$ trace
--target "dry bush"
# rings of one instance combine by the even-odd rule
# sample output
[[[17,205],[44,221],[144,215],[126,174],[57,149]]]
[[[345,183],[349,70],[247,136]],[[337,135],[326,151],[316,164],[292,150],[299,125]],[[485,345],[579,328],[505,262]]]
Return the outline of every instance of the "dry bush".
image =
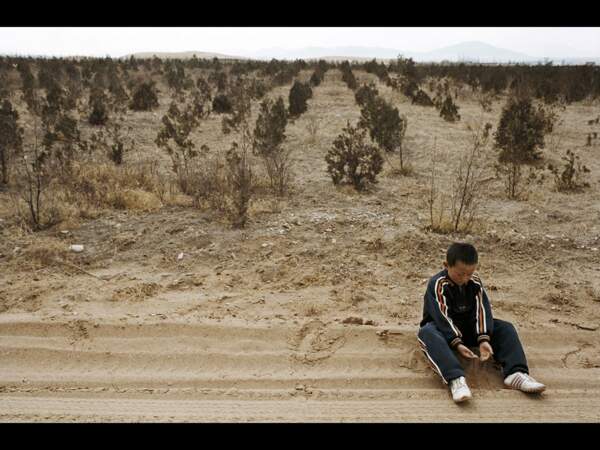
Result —
[[[33,238],[27,239],[29,242],[19,254],[14,256],[18,259],[20,269],[37,270],[46,267],[51,267],[56,265],[56,261],[64,261],[68,259],[69,255],[69,247],[66,243],[50,237],[35,235]]]
[[[440,190],[437,181],[439,171],[438,166],[441,160],[447,160],[447,157],[441,158],[436,145],[436,140],[434,140],[434,146],[431,155],[431,166],[430,170],[428,195],[426,199],[429,212],[429,228],[433,231],[443,233],[447,233],[451,231],[451,220],[446,215],[447,211],[448,193],[444,190]]]
[[[26,263],[29,268],[36,269],[54,266],[57,260],[67,260],[69,253],[69,249],[66,243],[53,238],[43,237],[36,237],[36,239],[27,246],[23,251],[21,260],[26,262]]]
[[[275,102],[268,99],[264,100],[260,106],[260,110],[253,133],[253,154],[259,156],[268,175],[271,184],[271,188],[277,196],[282,196],[288,190],[292,175],[291,160],[291,151],[290,147],[284,148],[283,144],[286,138],[285,131],[288,121],[288,117],[282,97],[279,97]]]
[[[171,158],[173,170],[178,178],[182,192],[190,194],[188,183],[192,170],[191,166],[194,159],[200,156],[200,152],[206,154],[209,150],[206,145],[202,145],[199,153],[195,148],[196,146],[192,138],[202,120],[207,118],[209,113],[206,103],[207,99],[198,98],[193,101],[185,103],[172,102],[167,113],[161,118],[162,125],[155,140],[156,144],[167,152]]]
[[[88,123],[94,126],[105,125],[108,120],[108,113],[106,103],[107,105],[108,100],[103,90],[101,89],[92,89],[90,95],[88,104],[90,110],[88,118]]]
[[[488,113],[492,111],[492,105],[495,98],[494,94],[490,92],[484,92],[480,90],[474,94],[475,98],[482,110]]]
[[[452,183],[446,191],[439,193],[436,184],[436,167],[438,162],[435,147],[432,156],[429,192],[427,200],[430,219],[429,230],[443,233],[454,232],[468,232],[472,229],[478,210],[479,202],[484,184],[483,177],[484,170],[483,157],[483,151],[488,145],[490,134],[491,124],[487,123],[474,128],[469,127],[472,133],[471,138],[471,145],[461,156],[451,175]]]
[[[22,210],[18,207],[17,212],[19,218],[23,218],[24,220],[32,230],[42,230],[52,226],[57,223],[56,213],[50,211],[53,209],[47,205],[47,199],[53,195],[49,195],[51,179],[47,171],[42,162],[42,158],[36,153],[28,159],[26,154],[20,161],[20,165],[17,168],[17,190],[27,206],[26,211],[22,215]]]
[[[227,191],[226,162],[223,156],[219,152],[216,155],[208,156],[201,161],[194,160],[189,170],[190,178],[187,182],[189,187],[189,192],[193,199],[194,206],[198,207],[207,206],[218,212],[224,212],[227,208]]]
[[[142,210],[146,211],[158,209],[163,205],[158,193],[159,189],[165,189],[162,185],[158,188],[159,181],[157,175],[156,160],[130,166],[117,166],[107,163],[85,164],[78,163],[74,165],[72,176],[64,186],[66,199],[69,203],[78,205],[82,210],[98,208],[108,208]]]
[[[315,144],[317,141],[317,136],[319,129],[319,120],[316,114],[310,114],[306,116],[307,122],[306,128],[309,136],[308,142],[311,144]]]
[[[588,182],[583,180],[585,174],[590,172],[589,168],[581,163],[578,155],[575,155],[571,150],[567,150],[566,155],[561,158],[564,162],[562,170],[549,163],[548,168],[554,176],[556,190],[562,192],[578,192],[591,185]]]
[[[446,121],[450,122],[454,122],[459,121],[461,117],[458,112],[459,108],[454,102],[451,96],[447,95],[444,101],[440,103],[440,107],[439,108],[440,112],[440,116]]]
[[[310,317],[320,316],[324,310],[323,306],[318,303],[314,301],[310,302],[307,301],[301,304],[300,309],[301,316]]]
[[[155,175],[154,192],[157,196],[161,203],[165,204],[169,203],[173,197],[173,191],[172,191],[174,184],[170,178],[170,177],[165,174],[158,172]]]
[[[33,222],[30,208],[26,200],[12,192],[10,196],[10,203],[9,207],[10,211],[11,223],[23,229],[30,231],[37,231],[52,228],[67,221],[71,223],[76,223],[79,216],[78,208],[66,201],[63,189],[54,185],[44,191],[43,207],[36,213],[37,223]]]
[[[114,302],[127,300],[132,301],[141,301],[154,296],[161,290],[161,285],[151,282],[149,283],[140,283],[136,285],[116,289],[111,296],[110,300]]]
[[[153,193],[137,189],[127,189],[125,190],[119,190],[112,193],[107,200],[110,205],[117,209],[148,211],[152,211],[160,209],[162,206],[160,199]]]
[[[234,228],[244,228],[248,218],[248,211],[253,194],[254,189],[253,182],[253,168],[250,159],[250,155],[249,132],[248,133],[248,139],[242,139],[242,143],[240,146],[235,141],[225,157],[227,162],[226,169],[226,175],[228,187],[228,210],[231,222]]]
[[[133,127],[124,127],[124,117],[120,116],[103,127],[103,129],[92,134],[90,138],[90,144],[93,149],[102,149],[110,160],[115,164],[119,165],[123,163],[124,158],[127,153],[131,153],[135,147],[135,140],[131,134]]]
[[[254,192],[254,169],[251,157],[253,138],[250,128],[249,121],[251,114],[251,98],[247,83],[244,78],[240,77],[231,89],[233,108],[233,113],[231,117],[224,117],[222,121],[222,130],[224,134],[236,132],[238,138],[227,152],[225,157],[226,163],[224,172],[227,185],[226,192],[227,205],[226,209],[233,228],[244,228],[248,218],[248,211]]]

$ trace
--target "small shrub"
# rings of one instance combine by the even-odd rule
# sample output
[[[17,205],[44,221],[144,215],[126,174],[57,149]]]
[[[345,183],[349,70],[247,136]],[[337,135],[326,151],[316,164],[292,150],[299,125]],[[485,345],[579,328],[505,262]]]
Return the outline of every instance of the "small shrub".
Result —
[[[322,74],[317,70],[315,70],[311,76],[309,82],[311,86],[315,87],[319,86],[322,81],[323,74]]]
[[[552,130],[543,109],[534,109],[530,98],[517,98],[513,97],[508,100],[507,105],[503,108],[497,130],[494,135],[496,148],[500,149],[499,161],[514,161],[518,163],[526,163],[541,159],[538,149],[544,147],[544,135]]]
[[[426,92],[421,89],[417,89],[412,98],[411,103],[414,104],[427,107],[434,106],[434,103]]]
[[[283,195],[289,183],[291,173],[290,160],[290,151],[282,146],[285,137],[285,129],[287,125],[287,114],[284,103],[283,98],[279,97],[276,103],[268,99],[261,103],[259,115],[257,119],[254,131],[253,149],[255,154],[259,156],[262,160],[268,175],[273,191],[278,195]]]
[[[387,153],[398,151],[400,158],[400,172],[404,172],[404,153],[402,145],[407,127],[407,121],[405,116],[401,117],[398,110],[382,98],[378,96],[366,103],[361,109],[361,118],[358,126],[365,127],[369,130],[370,138],[375,142]]]
[[[224,113],[228,114],[232,112],[232,105],[227,95],[223,94],[217,94],[214,98],[212,102],[212,109],[215,113],[220,114]]]
[[[379,93],[374,83],[369,83],[368,85],[364,84],[359,88],[355,92],[355,101],[359,106],[363,107],[374,101],[379,94]]]
[[[509,99],[502,112],[497,130],[494,134],[495,146],[499,151],[498,162],[495,167],[498,174],[505,178],[506,191],[509,198],[516,199],[523,190],[520,184],[535,177],[534,172],[530,171],[530,177],[524,178],[522,173],[521,165],[535,161],[541,157],[538,149],[544,147],[545,143],[544,138],[547,133],[552,131],[556,115],[550,115],[542,108],[534,108],[530,98],[513,96]]]
[[[419,85],[413,80],[409,79],[405,79],[401,84],[401,90],[402,94],[409,98],[414,99],[414,98],[419,90]]]
[[[331,176],[334,184],[338,184],[345,180],[353,184],[356,190],[364,190],[368,183],[377,183],[376,177],[382,169],[383,163],[383,159],[377,147],[367,144],[365,141],[367,130],[359,127],[352,127],[349,122],[338,137],[334,140],[333,147],[330,149],[325,157],[327,164],[327,171]]]
[[[591,186],[588,182],[582,181],[583,175],[590,172],[589,168],[581,163],[578,156],[574,154],[571,150],[567,150],[566,155],[561,158],[565,163],[563,166],[562,171],[557,167],[551,164],[550,163],[547,167],[554,176],[555,180],[555,186],[558,191],[565,192],[575,192]]]
[[[191,162],[190,175],[190,179],[188,183],[196,207],[200,207],[203,202],[207,203],[210,208],[216,211],[223,212],[227,211],[227,203],[228,185],[226,175],[226,163],[218,152],[211,157],[207,154],[201,163],[195,160]]]
[[[442,104],[440,110],[440,115],[445,121],[450,122],[455,122],[460,120],[460,115],[458,112],[458,106],[455,104],[450,95],[448,95]]]
[[[110,160],[116,165],[121,165],[125,154],[133,149],[135,145],[135,140],[129,135],[133,129],[131,126],[125,128],[126,133],[123,133],[124,125],[124,117],[119,118],[106,126],[105,130],[91,135],[90,142],[93,147],[99,147],[103,149]]]
[[[259,79],[253,78],[249,84],[250,94],[252,98],[257,100],[261,99],[265,96],[269,89],[269,88],[265,81]]]
[[[312,90],[308,83],[302,83],[298,81],[295,81],[290,91],[289,96],[289,112],[290,116],[295,117],[299,116],[307,110],[307,100],[312,97]]]
[[[143,82],[134,90],[133,95],[132,101],[130,104],[130,108],[135,111],[150,111],[155,108],[159,106],[157,92],[154,82]]]
[[[226,174],[228,186],[229,208],[230,219],[234,228],[244,228],[248,219],[248,211],[254,188],[253,181],[253,172],[249,158],[248,149],[245,145],[238,145],[235,141],[226,154],[227,167],[226,165]]]
[[[89,103],[91,107],[91,111],[88,120],[89,123],[96,126],[101,125],[105,125],[108,119],[108,115],[107,111],[106,104],[107,99],[103,92],[99,90],[94,90],[90,95]]]
[[[69,115],[61,114],[53,125],[46,124],[45,134],[43,138],[43,144],[46,154],[51,157],[48,162],[50,168],[52,165],[54,170],[58,170],[64,176],[69,174],[73,161],[80,156],[81,150],[85,149],[86,143],[81,138],[81,134],[75,118]]]
[[[252,94],[250,89],[248,80],[244,78],[240,77],[236,81],[230,88],[229,96],[232,106],[232,112],[231,116],[225,116],[222,120],[222,130],[224,134],[228,134],[234,131],[238,132],[246,126],[251,113],[251,106]]]
[[[197,114],[197,105],[191,104],[177,104],[177,102],[172,102],[168,111],[162,118],[162,126],[157,135],[155,142],[158,146],[164,149],[171,157],[173,170],[178,177],[181,190],[186,194],[190,194],[188,187],[190,161],[199,155],[191,138],[192,133],[196,130],[200,123],[202,116]],[[204,145],[202,149],[207,149]]]
[[[224,92],[227,90],[228,80],[227,74],[220,70],[216,70],[218,71],[211,72],[207,80],[211,83],[216,84],[218,94]]]
[[[356,90],[358,86],[356,79],[351,69],[351,67],[348,61],[345,61],[341,63],[340,69],[342,73],[342,82],[343,80],[352,91]]]

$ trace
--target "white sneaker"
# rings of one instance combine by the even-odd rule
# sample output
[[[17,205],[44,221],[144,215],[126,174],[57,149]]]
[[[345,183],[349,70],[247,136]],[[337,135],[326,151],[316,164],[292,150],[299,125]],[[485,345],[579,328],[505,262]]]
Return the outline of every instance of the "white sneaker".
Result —
[[[461,377],[451,380],[449,384],[453,399],[457,403],[465,401],[471,399],[472,395],[470,390],[466,383],[465,377],[461,375]]]
[[[520,372],[515,372],[509,376],[504,379],[504,384],[509,387],[515,389],[520,390],[524,392],[531,393],[538,393],[543,392],[546,388],[546,386],[538,382],[527,374]]]

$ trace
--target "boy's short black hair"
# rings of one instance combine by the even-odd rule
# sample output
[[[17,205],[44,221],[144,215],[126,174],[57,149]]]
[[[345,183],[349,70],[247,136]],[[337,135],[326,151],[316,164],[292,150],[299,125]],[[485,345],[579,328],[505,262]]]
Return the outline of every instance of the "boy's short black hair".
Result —
[[[448,266],[454,266],[458,261],[462,261],[464,264],[471,265],[478,263],[478,254],[476,248],[472,245],[468,243],[463,243],[453,242],[447,250],[446,259]]]

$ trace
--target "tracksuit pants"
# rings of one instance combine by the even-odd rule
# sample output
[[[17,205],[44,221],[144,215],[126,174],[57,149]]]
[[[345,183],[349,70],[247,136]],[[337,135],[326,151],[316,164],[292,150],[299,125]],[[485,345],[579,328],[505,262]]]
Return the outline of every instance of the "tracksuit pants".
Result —
[[[421,347],[432,367],[442,378],[445,383],[464,375],[464,371],[459,361],[457,352],[451,349],[445,338],[437,328],[434,322],[429,322],[419,329],[418,338]],[[516,330],[512,323],[494,318],[494,329],[490,342],[494,353],[492,357],[501,365],[504,378],[515,372],[520,371],[528,374],[529,372],[525,355]],[[478,346],[476,336],[466,335],[463,330],[463,342],[468,347]]]

